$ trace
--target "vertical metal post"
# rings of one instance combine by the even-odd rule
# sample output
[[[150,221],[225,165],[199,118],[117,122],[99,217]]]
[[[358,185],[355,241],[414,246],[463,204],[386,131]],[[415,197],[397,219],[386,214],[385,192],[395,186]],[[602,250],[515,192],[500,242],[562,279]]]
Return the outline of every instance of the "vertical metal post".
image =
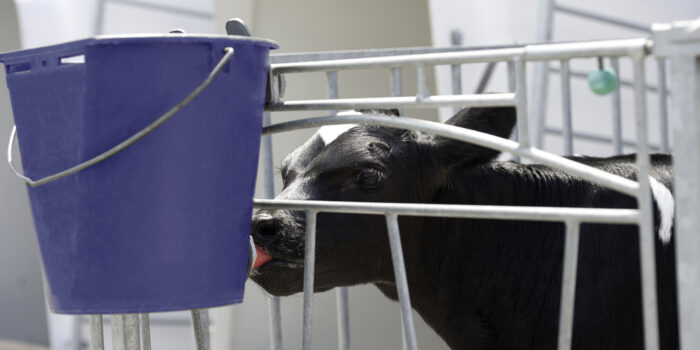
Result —
[[[103,350],[104,348],[103,318],[102,315],[90,315],[91,340],[91,350]]]
[[[423,100],[429,97],[430,95],[428,83],[427,69],[425,64],[417,64],[417,96],[418,100]]]
[[[619,85],[613,92],[612,98],[613,116],[613,146],[615,154],[618,155],[623,153],[622,119],[621,112],[621,91]],[[619,59],[618,57],[611,57],[611,64],[613,70],[614,70],[618,77],[620,77]]]
[[[330,71],[326,72],[327,78],[327,97],[330,99],[337,99],[339,95],[338,92],[338,71]],[[333,109],[330,113],[332,115],[336,115],[338,111]]]
[[[452,95],[462,95],[462,84],[461,79],[462,75],[461,70],[461,64],[450,64],[451,73]],[[462,46],[462,33],[458,30],[453,30],[451,33],[451,46]],[[453,108],[453,113],[457,113],[461,107],[457,106]]]
[[[402,328],[404,336],[404,348],[410,350],[417,350],[417,344],[411,306],[408,284],[400,234],[397,215],[390,213],[386,213],[386,220],[390,242],[392,261],[398,294],[401,307],[402,323]]]
[[[93,31],[94,36],[101,35],[102,31],[104,19],[104,4],[105,0],[97,0],[96,3],[96,13]]]
[[[571,344],[573,328],[576,282],[579,241],[580,235],[580,223],[576,221],[567,221],[566,224],[565,242],[562,285],[561,293],[559,327],[558,344],[557,349],[562,350],[566,350],[571,349]]]
[[[138,314],[114,314],[111,319],[113,350],[140,350],[139,323]]]
[[[560,73],[562,92],[562,99],[563,117],[562,124],[564,147],[564,151],[566,155],[573,155],[573,138],[572,115],[571,97],[570,74],[570,65],[568,60],[561,60],[561,69]]]
[[[402,96],[402,74],[401,67],[391,67],[391,77],[390,81],[391,91],[392,96],[397,97]],[[399,109],[399,115],[403,115],[402,111],[403,110]]]
[[[348,292],[348,288],[344,287],[337,288],[338,320],[338,346],[339,350],[349,350],[351,342],[350,331],[349,303]]]
[[[261,140],[262,144],[262,164],[264,168],[262,172],[264,184],[263,189],[263,196],[269,199],[274,198],[275,193],[274,182],[274,169],[273,152],[272,135],[264,135]],[[269,327],[270,329],[270,350],[283,350],[282,339],[281,314],[281,307],[280,298],[272,296],[268,300]],[[263,115],[263,126],[271,125],[271,113],[266,111]]]
[[[635,106],[637,141],[637,154],[638,180],[640,187],[637,199],[640,212],[639,234],[641,267],[642,267],[642,286],[645,344],[646,350],[656,350],[659,346],[658,321],[656,287],[656,279],[654,246],[655,238],[653,231],[653,219],[652,202],[649,177],[650,163],[648,144],[646,102],[646,87],[644,62],[645,54],[639,53],[633,56],[634,74]]]
[[[700,56],[679,55],[670,57],[672,87],[673,142],[674,158],[683,160],[674,162],[674,178],[676,203],[676,220],[675,224],[677,275],[678,287],[681,348],[687,350],[700,348],[700,333],[697,328],[700,323],[700,265],[700,236],[697,231],[700,226],[700,217],[697,212],[700,205],[700,155],[698,151],[700,147]]]
[[[337,314],[338,330],[338,344],[340,350],[348,350],[350,347],[350,338],[349,309],[349,300],[348,289],[345,287],[338,287],[336,290]],[[328,88],[327,95],[329,99],[336,99],[339,97],[338,88],[338,81],[337,72],[331,70],[327,75]],[[337,114],[337,111],[331,111],[332,116],[333,115]]]
[[[666,80],[666,68],[665,59],[657,59],[658,79],[659,119],[661,151],[665,153],[670,152],[668,107],[668,92]]]
[[[143,350],[151,350],[151,346],[150,323],[150,318],[148,313],[140,313],[141,326],[141,330],[142,346]]]
[[[526,69],[526,63],[522,56],[516,56],[512,58],[515,71],[515,93],[517,116],[517,122],[518,136],[521,148],[527,148],[531,147],[531,142],[529,130],[528,111]]]
[[[531,112],[535,126],[536,147],[541,148],[543,144],[546,124],[546,109],[548,89],[549,67],[549,62],[536,62],[535,67],[533,83],[532,106]],[[541,43],[550,42],[552,38],[554,10],[554,0],[539,0],[536,42]]]
[[[209,327],[208,310],[206,309],[192,309],[191,312],[192,322],[195,338],[196,346],[197,350],[208,350],[210,347]]]
[[[515,67],[513,61],[508,61],[507,64],[508,89],[508,91],[514,93],[516,88],[515,77]],[[513,132],[511,139],[517,142],[519,141],[519,137],[517,127]],[[521,160],[519,156],[515,156],[511,155],[516,162],[520,162]]]
[[[307,350],[311,350],[312,346],[312,328],[313,306],[314,281],[315,261],[315,248],[316,226],[316,212],[311,210],[305,210],[306,220],[305,245],[304,274],[304,278],[303,287],[304,291],[303,318],[303,328],[302,349]]]

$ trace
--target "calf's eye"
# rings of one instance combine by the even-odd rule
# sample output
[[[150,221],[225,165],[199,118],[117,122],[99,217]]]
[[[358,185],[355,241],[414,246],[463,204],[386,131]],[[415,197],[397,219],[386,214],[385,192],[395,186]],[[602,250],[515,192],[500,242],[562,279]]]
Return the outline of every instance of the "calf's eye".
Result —
[[[357,179],[357,183],[365,190],[370,191],[374,191],[378,190],[381,186],[382,182],[382,173],[375,169],[366,169],[359,174]]]

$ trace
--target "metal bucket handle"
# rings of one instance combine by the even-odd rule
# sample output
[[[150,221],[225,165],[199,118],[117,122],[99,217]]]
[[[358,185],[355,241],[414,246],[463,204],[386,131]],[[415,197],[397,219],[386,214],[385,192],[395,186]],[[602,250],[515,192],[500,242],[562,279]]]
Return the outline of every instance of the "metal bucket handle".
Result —
[[[73,174],[90,167],[120,152],[138,141],[161,125],[188,104],[206,88],[210,85],[213,80],[230,60],[234,53],[233,47],[225,47],[223,50],[225,54],[201,84],[194,89],[191,93],[169,110],[143,129],[105,152],[77,165],[63,171],[45,177],[38,180],[32,180],[20,172],[13,163],[12,154],[14,143],[16,136],[16,126],[13,126],[8,144],[7,153],[8,164],[15,175],[29,185],[33,187],[39,186]]]

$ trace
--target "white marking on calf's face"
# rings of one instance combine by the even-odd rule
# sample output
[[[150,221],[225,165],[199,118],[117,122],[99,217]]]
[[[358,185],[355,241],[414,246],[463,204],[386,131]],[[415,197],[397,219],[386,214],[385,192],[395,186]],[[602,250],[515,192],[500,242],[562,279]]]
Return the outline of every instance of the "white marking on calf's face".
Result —
[[[651,190],[655,201],[659,210],[661,220],[659,227],[658,234],[663,243],[669,243],[671,238],[671,231],[673,224],[674,212],[675,208],[674,207],[675,203],[673,195],[669,189],[654,178],[649,176]]]
[[[318,133],[324,142],[326,146],[332,142],[345,132],[357,126],[356,124],[341,124],[339,125],[330,125],[324,126],[319,129]]]

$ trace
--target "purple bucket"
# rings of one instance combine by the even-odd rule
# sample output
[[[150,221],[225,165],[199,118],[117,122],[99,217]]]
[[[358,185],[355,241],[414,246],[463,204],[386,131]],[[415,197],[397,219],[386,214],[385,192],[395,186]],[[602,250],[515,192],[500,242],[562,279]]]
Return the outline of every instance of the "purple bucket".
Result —
[[[43,185],[28,188],[45,274],[48,282],[51,308],[56,313],[141,313],[209,307],[242,302],[247,271],[250,224],[266,88],[269,50],[277,45],[267,40],[232,36],[196,36],[179,34],[143,37],[102,37],[0,55],[5,65],[24,171],[28,178],[37,179],[61,172],[101,154],[148,126],[199,86],[224,56],[224,47],[233,47],[233,56],[203,92],[165,123],[128,148],[88,168]]]

